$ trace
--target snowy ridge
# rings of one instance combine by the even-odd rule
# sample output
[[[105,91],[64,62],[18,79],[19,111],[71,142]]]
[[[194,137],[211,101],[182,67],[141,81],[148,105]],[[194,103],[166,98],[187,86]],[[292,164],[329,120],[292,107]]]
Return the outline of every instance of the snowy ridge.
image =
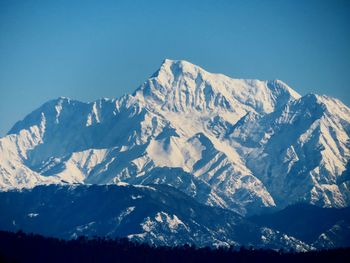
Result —
[[[280,80],[268,81],[233,79],[220,74],[212,74],[197,66],[185,61],[165,60],[159,69],[131,95],[126,95],[118,99],[101,99],[91,103],[85,103],[65,98],[49,101],[16,124],[5,137],[0,139],[0,189],[5,190],[16,188],[30,188],[39,184],[59,183],[64,184],[144,184],[155,183],[168,184],[178,188],[202,203],[230,209],[244,215],[258,212],[266,207],[281,207],[301,201],[331,207],[342,207],[350,205],[349,146],[350,122],[350,109],[337,99],[311,94],[302,97]]]

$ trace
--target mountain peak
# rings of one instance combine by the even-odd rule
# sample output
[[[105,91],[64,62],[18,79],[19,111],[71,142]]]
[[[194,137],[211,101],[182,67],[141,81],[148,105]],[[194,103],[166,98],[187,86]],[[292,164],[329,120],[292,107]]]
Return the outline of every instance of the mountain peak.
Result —
[[[196,65],[189,62],[185,60],[178,60],[164,59],[160,67],[152,76],[153,77],[157,78],[161,81],[166,80],[171,76],[175,77],[183,75],[197,76],[198,72],[205,72],[205,70]]]
[[[163,67],[176,65],[179,66],[186,66],[199,68],[200,67],[188,61],[184,60],[176,60],[165,58],[167,59],[164,59],[161,65],[161,69]]]
[[[268,113],[282,106],[291,100],[297,99],[301,96],[281,81],[269,81],[236,79],[220,74],[211,73],[196,65],[184,60],[177,60],[165,59],[156,73],[149,79],[134,93],[140,100],[148,102],[152,108],[157,105],[163,110],[177,112],[190,112],[192,111],[209,112],[225,111],[234,116],[228,117],[233,121],[241,117],[249,111],[261,113]]]

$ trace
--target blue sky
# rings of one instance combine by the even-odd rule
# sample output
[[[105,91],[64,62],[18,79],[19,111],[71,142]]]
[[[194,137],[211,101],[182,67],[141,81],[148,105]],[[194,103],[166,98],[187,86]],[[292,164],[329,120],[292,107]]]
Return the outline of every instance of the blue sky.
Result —
[[[196,1],[130,1],[12,1],[0,0],[0,135],[4,135],[15,122],[48,100],[61,96],[65,96],[84,101],[92,101],[101,97],[118,97],[135,89],[158,68],[164,58],[184,59],[201,66],[211,72],[219,72],[236,78],[281,79],[301,94],[312,92],[337,97],[350,106],[350,1],[332,0],[326,1],[288,0]]]

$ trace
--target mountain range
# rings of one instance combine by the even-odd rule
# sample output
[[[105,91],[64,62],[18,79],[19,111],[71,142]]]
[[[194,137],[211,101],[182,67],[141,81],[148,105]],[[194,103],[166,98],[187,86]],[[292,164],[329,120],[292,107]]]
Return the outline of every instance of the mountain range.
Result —
[[[210,73],[201,68],[186,61],[166,59],[155,73],[131,94],[115,99],[102,99],[89,103],[82,102],[62,97],[46,103],[15,124],[5,137],[0,138],[0,188],[2,192],[21,193],[20,189],[32,189],[37,194],[38,189],[45,191],[45,187],[34,188],[35,186],[46,185],[84,187],[115,185],[122,187],[126,185],[146,186],[151,185],[164,185],[175,188],[196,202],[210,209],[223,209],[240,217],[248,217],[268,210],[277,211],[297,203],[304,203],[326,208],[344,208],[350,205],[350,139],[350,109],[340,101],[334,98],[312,94],[302,96],[280,80],[263,81],[259,80],[234,79],[223,75]],[[197,244],[215,243],[216,229],[210,238],[206,238],[207,242],[195,240]],[[163,220],[176,220],[170,215],[158,214]],[[232,241],[237,239],[226,237]]]

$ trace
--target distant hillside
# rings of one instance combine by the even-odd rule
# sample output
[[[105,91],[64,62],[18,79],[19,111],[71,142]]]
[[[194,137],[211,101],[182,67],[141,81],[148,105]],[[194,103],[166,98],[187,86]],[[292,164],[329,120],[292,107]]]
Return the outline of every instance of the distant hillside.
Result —
[[[268,227],[282,232],[295,237],[306,243],[311,244],[317,248],[346,247],[350,247],[350,207],[340,209],[332,208],[323,208],[316,206],[305,204],[295,204],[297,205],[290,206],[280,211],[273,213],[251,217],[250,220],[262,227]]]

